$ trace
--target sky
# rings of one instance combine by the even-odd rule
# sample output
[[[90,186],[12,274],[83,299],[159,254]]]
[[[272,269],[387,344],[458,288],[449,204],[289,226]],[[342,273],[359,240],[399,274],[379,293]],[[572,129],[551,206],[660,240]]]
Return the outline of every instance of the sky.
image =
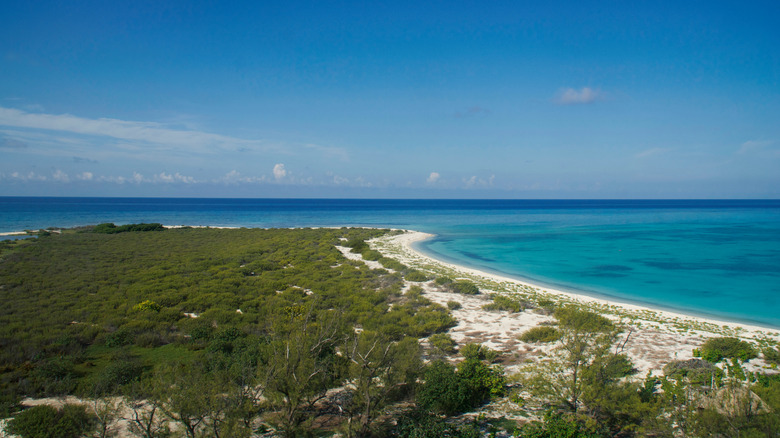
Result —
[[[86,196],[466,198],[780,198],[780,2],[624,1],[427,1],[359,2],[337,1],[4,1],[0,15],[0,196]]]

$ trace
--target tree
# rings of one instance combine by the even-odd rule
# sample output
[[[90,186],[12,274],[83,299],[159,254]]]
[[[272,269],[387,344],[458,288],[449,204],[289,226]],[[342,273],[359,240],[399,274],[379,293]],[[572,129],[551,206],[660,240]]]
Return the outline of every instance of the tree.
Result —
[[[553,403],[562,403],[573,412],[577,412],[581,404],[581,399],[587,379],[583,379],[583,372],[593,364],[599,367],[610,363],[611,349],[617,338],[619,331],[609,320],[599,315],[571,306],[556,309],[553,315],[557,318],[560,337],[556,350],[557,356],[551,361],[535,366],[525,380],[529,388],[535,395]],[[593,369],[591,382],[598,381],[598,377],[607,377]]]
[[[336,351],[338,328],[338,315],[333,311],[314,312],[301,306],[294,306],[285,310],[285,314],[274,323],[265,361],[259,367],[259,381],[267,382],[263,394],[278,413],[276,423],[286,436],[296,436],[306,419],[313,419],[311,413],[315,404],[324,397],[327,390],[334,385],[337,358]]]
[[[399,341],[393,341],[386,334],[365,331],[348,339],[344,349],[349,360],[348,383],[352,386],[349,410],[351,417],[357,416],[360,420],[354,429],[357,437],[369,436],[372,423],[380,410],[386,403],[404,392],[404,388],[414,383],[417,372],[421,367],[419,342],[415,339],[407,337]]]

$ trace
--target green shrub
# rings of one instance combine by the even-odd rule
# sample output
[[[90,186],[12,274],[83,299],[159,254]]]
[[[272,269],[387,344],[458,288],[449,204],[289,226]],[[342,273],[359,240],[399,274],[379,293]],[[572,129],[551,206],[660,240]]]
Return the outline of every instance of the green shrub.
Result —
[[[713,363],[717,363],[724,358],[737,358],[745,361],[757,357],[758,354],[755,348],[749,343],[733,337],[719,337],[708,339],[702,346],[700,350],[703,359]]]
[[[105,223],[97,225],[92,229],[93,233],[106,234],[116,234],[126,232],[136,232],[157,231],[161,231],[165,230],[165,227],[158,223],[150,223],[130,224],[118,226],[112,223]]]
[[[381,257],[378,261],[384,268],[389,269],[396,271],[403,271],[408,268],[399,262],[393,259],[385,257]]]
[[[695,358],[687,360],[676,360],[669,363],[664,366],[663,370],[666,377],[676,380],[686,379],[693,384],[706,385],[710,383],[712,378],[720,379],[723,375],[723,371],[718,367],[707,361]]]
[[[454,301],[452,301],[452,300],[447,302],[447,307],[451,310],[457,310],[463,307],[460,302]]]
[[[477,343],[468,343],[460,349],[460,353],[465,359],[484,360],[490,362],[496,361],[500,353],[487,347]]]
[[[133,343],[134,335],[131,330],[124,327],[122,327],[106,336],[105,343],[106,347],[118,347],[131,344]]]
[[[435,283],[440,286],[444,286],[449,284],[452,283],[452,279],[448,277],[438,277],[435,279]]]
[[[503,394],[505,382],[503,371],[499,368],[488,366],[476,359],[467,359],[456,368],[448,363],[441,361],[435,361],[429,366],[424,375],[424,381],[418,392],[417,403],[420,408],[448,415],[452,415],[473,409],[492,397]]]
[[[473,424],[461,425],[455,425],[447,422],[446,418],[421,409],[416,409],[414,411],[404,414],[398,419],[397,424],[392,431],[391,436],[395,436],[401,438],[479,438],[481,435],[479,428]]]
[[[521,335],[519,339],[524,342],[535,343],[537,342],[544,343],[554,342],[561,338],[561,333],[556,328],[548,326],[537,326],[528,330]]]
[[[382,258],[382,254],[379,252],[375,250],[370,250],[370,249],[362,252],[361,254],[364,260],[374,261],[378,261]]]
[[[404,277],[407,281],[416,282],[423,282],[428,280],[428,276],[422,272],[416,270],[412,270],[407,273]]]
[[[469,295],[475,295],[480,293],[478,287],[473,283],[469,281],[465,280],[459,280],[451,283],[448,287],[452,292]]]
[[[456,342],[452,339],[450,335],[442,333],[438,333],[430,336],[429,339],[430,344],[436,349],[446,354],[454,354],[456,351]]]
[[[492,311],[508,311],[514,313],[520,312],[524,310],[523,304],[516,300],[506,296],[498,294],[493,294],[492,297],[493,303],[487,304],[481,307],[485,310]]]
[[[162,309],[162,305],[150,300],[146,300],[133,306],[133,311],[149,311],[158,312]]]
[[[61,410],[45,405],[40,405],[22,411],[9,421],[7,426],[8,432],[26,438],[77,438],[84,435],[93,427],[93,418],[87,413],[83,407],[76,405],[65,405]]]
[[[764,349],[763,348],[762,352],[766,361],[770,363],[776,364],[780,363],[780,349],[768,347]]]

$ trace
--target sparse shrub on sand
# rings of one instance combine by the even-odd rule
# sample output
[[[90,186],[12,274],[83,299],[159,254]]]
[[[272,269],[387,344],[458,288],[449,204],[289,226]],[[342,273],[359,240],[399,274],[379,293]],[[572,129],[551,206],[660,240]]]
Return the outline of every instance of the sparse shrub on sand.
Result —
[[[554,342],[560,339],[561,333],[556,328],[549,326],[538,326],[530,329],[522,334],[519,339],[524,342],[535,343],[547,343]]]

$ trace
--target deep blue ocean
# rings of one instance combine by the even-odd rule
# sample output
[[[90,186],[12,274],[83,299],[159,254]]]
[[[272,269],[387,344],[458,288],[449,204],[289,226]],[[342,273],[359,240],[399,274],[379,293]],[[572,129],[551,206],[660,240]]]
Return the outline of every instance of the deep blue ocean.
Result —
[[[119,224],[157,221],[166,225],[197,225],[251,227],[364,226],[416,229],[434,234],[438,237],[420,244],[420,249],[437,258],[563,289],[690,313],[780,327],[780,200],[651,200],[393,200],[70,198],[0,197],[0,232],[112,222]]]

